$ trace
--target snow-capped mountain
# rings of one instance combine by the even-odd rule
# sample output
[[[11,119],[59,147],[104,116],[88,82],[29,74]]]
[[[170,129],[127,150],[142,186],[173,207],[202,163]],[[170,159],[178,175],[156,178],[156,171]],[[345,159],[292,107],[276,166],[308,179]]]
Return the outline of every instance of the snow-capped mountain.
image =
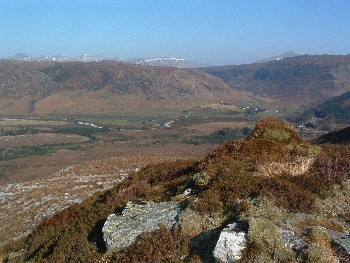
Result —
[[[8,59],[20,61],[40,61],[38,62],[47,61],[63,62],[74,61],[80,61],[84,62],[99,61],[103,60],[104,58],[100,56],[87,54],[83,54],[80,56],[76,58],[72,57],[62,54],[58,54],[54,56],[41,55],[39,56],[32,56],[27,54],[21,53],[19,53],[11,57],[7,57],[4,59]]]
[[[272,61],[277,61],[285,58],[292,57],[300,56],[301,54],[296,52],[290,51],[276,56],[271,57],[256,61],[256,63],[262,63]]]
[[[23,61],[31,61],[33,60],[33,56],[23,53],[18,53],[12,57],[8,57],[5,59],[9,59]]]
[[[153,66],[164,66],[169,67],[188,68],[193,68],[209,66],[209,64],[199,63],[201,62],[196,62],[184,59],[185,58],[165,57],[156,57],[154,58],[148,58],[134,59],[130,59],[126,60],[126,62],[134,64],[144,65]]]
[[[74,60],[72,58],[66,55],[62,54],[58,54],[51,58],[52,61],[61,62],[65,62]]]
[[[100,56],[88,54],[83,54],[77,59],[80,61],[86,62],[99,61],[106,59]]]
[[[33,56],[23,53],[19,53],[14,56],[4,58],[7,59],[22,61],[45,61],[64,62],[73,61],[90,62],[94,62],[104,60],[109,60],[122,61],[128,63],[141,65],[156,66],[172,67],[185,68],[194,68],[212,66],[209,64],[201,63],[188,60],[183,58],[167,57],[143,58],[123,59],[115,57],[113,58],[107,58],[96,55],[87,54],[83,54],[78,57],[72,57],[62,54],[60,54],[53,56],[42,55],[38,56]]]
[[[41,55],[39,56],[33,59],[35,59],[35,61],[50,61],[52,58],[46,55]]]

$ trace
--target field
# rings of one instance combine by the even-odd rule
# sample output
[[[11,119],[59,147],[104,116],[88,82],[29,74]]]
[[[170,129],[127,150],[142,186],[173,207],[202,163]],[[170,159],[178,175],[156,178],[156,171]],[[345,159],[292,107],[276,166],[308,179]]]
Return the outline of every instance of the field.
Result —
[[[64,121],[52,121],[34,118],[21,119],[21,118],[16,119],[14,118],[3,118],[5,119],[0,119],[0,126],[5,128],[7,127],[26,126],[32,126],[30,125],[39,126],[58,125],[63,125],[68,123]]]
[[[290,113],[290,109],[278,110],[262,102],[258,104],[232,105],[223,103],[211,104],[203,107],[183,108],[155,108],[142,111],[118,112],[72,115],[50,115],[43,117],[0,119],[0,184],[12,182],[31,180],[45,176],[66,165],[77,163],[81,160],[99,159],[122,155],[131,155],[146,147],[156,147],[145,153],[149,155],[158,154],[157,146],[166,149],[181,145],[185,149],[201,144],[207,151],[216,147],[216,145],[225,141],[244,137],[248,134],[242,134],[243,129],[248,132],[260,118],[271,116],[285,117],[285,115]],[[201,149],[197,155],[201,155],[207,153]],[[41,169],[31,168],[32,163]],[[173,150],[168,150],[170,155]]]
[[[18,135],[12,136],[8,136],[0,137],[0,143],[2,147],[9,148],[14,148],[20,146],[28,146],[30,147],[44,145],[61,144],[65,143],[69,144],[73,143],[86,142],[89,138],[78,135],[72,134],[67,135],[63,134],[40,133],[39,133],[38,134]]]

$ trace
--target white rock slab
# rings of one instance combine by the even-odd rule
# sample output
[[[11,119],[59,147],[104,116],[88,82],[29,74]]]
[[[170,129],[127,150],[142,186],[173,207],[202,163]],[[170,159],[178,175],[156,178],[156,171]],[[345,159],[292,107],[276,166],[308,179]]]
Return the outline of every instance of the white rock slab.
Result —
[[[221,263],[230,263],[235,262],[242,257],[242,250],[246,247],[247,241],[247,237],[245,232],[239,230],[237,223],[233,223],[228,225],[221,233],[213,253],[216,262]]]

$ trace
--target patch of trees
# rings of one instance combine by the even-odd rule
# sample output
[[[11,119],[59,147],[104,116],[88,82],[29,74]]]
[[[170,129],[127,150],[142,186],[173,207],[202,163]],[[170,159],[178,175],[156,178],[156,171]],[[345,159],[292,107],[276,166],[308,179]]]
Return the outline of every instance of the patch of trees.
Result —
[[[207,144],[205,143],[219,144],[227,142],[232,140],[241,139],[248,137],[251,132],[251,129],[247,127],[241,128],[236,128],[232,129],[227,127],[214,132],[212,134],[205,136],[196,136],[192,137],[187,140],[187,143],[196,144]]]

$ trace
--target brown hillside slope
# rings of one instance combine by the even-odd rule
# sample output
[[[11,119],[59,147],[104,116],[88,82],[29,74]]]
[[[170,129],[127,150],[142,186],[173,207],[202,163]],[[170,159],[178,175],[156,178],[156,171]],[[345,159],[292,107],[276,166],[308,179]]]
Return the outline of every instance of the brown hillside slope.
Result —
[[[80,62],[56,63],[23,62],[4,60],[0,62],[0,115],[21,115],[32,114],[43,115],[53,113],[76,113],[99,112],[109,112],[127,110],[138,110],[151,107],[177,107],[193,105],[201,105],[216,102],[223,100],[231,102],[249,99],[246,95],[232,89],[219,79],[202,72],[186,69],[141,66],[112,61],[106,61],[86,63]]]
[[[34,103],[49,94],[51,90],[56,88],[58,86],[51,79],[40,71],[40,68],[50,65],[47,63],[32,63],[4,60],[0,60],[0,115],[18,115],[30,113],[32,111]]]
[[[279,101],[283,104],[287,103],[296,106],[314,106],[332,97],[340,95],[350,90],[350,55],[335,56],[327,55],[304,55],[301,56],[263,63],[215,67],[202,68],[203,71],[220,78],[233,88],[240,91],[249,92],[260,98],[268,100],[272,98]]]

